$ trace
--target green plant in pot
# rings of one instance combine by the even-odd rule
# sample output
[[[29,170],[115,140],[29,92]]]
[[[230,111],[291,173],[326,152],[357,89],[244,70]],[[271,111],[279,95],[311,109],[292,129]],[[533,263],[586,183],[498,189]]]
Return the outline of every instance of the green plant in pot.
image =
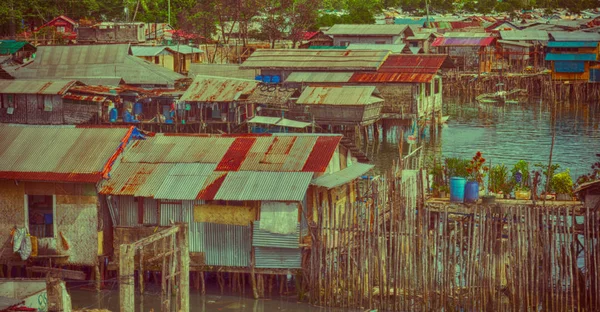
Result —
[[[435,197],[444,197],[442,193],[442,189],[445,185],[444,176],[444,169],[442,161],[433,157],[430,164],[430,168],[428,171],[431,178],[431,183],[432,195]]]
[[[446,176],[450,178],[447,183],[450,196],[450,202],[457,202],[462,203],[464,200],[464,186],[468,175],[467,168],[469,165],[469,160],[456,157],[450,157],[445,159],[446,169]]]
[[[529,164],[523,160],[519,160],[514,166],[511,170],[512,178],[514,184],[515,196],[516,199],[531,199],[531,192],[528,181],[529,181]]]
[[[553,192],[555,192],[552,186],[552,179],[547,178],[549,177],[553,177],[555,172],[559,171],[560,165],[558,164],[552,164],[549,170],[547,164],[540,163],[536,163],[534,166],[540,169],[544,177],[544,181],[541,182],[543,192],[542,190],[541,198],[551,199],[554,198]],[[548,191],[550,193],[546,194],[546,184],[550,182],[550,187]]]
[[[489,168],[483,164],[487,161],[485,159],[479,150],[474,157],[469,161],[469,165],[467,166],[468,180],[465,187],[465,202],[475,202],[479,199],[479,194],[480,186],[483,186],[483,180]]]
[[[504,198],[508,195],[509,197],[513,188],[513,184],[511,179],[509,175],[508,167],[503,164],[495,165],[490,168],[489,175],[489,181],[488,190],[498,198]]]
[[[556,174],[552,176],[551,183],[551,187],[553,191],[557,194],[557,200],[572,200],[573,182],[570,173],[569,169],[564,171]]]

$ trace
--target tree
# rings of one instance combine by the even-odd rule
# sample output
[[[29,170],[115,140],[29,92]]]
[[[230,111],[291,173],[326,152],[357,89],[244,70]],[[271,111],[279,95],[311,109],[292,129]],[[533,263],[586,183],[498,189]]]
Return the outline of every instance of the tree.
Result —
[[[317,17],[318,13],[317,9],[321,3],[320,0],[296,0],[291,7],[284,12],[285,22],[289,24],[289,34],[288,39],[292,40],[292,47],[295,48],[297,43],[302,40],[304,32],[316,28]]]

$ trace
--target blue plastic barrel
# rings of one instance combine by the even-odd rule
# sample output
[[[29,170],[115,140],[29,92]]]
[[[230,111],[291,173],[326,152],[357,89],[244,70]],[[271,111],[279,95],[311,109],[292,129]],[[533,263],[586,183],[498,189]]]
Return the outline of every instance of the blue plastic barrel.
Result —
[[[457,177],[451,177],[450,180],[450,202],[457,202],[462,203],[464,200],[464,195],[466,180],[465,178]]]
[[[109,121],[112,122],[116,122],[118,117],[118,112],[116,108],[112,108],[109,113]]]
[[[472,181],[470,181],[466,183],[464,193],[464,201],[470,203],[474,203],[478,201],[479,197],[479,187],[478,182]]]
[[[137,101],[134,105],[133,109],[134,115],[138,115],[142,114],[142,103],[138,102]]]

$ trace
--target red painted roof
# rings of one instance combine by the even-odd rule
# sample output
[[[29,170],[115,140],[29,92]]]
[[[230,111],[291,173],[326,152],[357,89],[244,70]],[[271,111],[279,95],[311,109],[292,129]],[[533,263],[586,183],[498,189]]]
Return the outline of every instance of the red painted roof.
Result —
[[[320,32],[316,31],[314,32],[304,32],[303,35],[302,39],[305,40],[309,40],[311,39],[319,33]]]
[[[217,166],[216,171],[237,171],[241,165],[252,146],[255,142],[257,138],[249,137],[241,137],[235,139]]]
[[[492,37],[481,37],[463,38],[465,37],[459,38],[455,38],[439,37],[441,38],[436,38],[432,44],[433,47],[444,46],[488,46],[494,42],[496,38]]]
[[[302,170],[304,172],[324,172],[329,164],[331,160],[332,156],[338,145],[341,139],[341,136],[329,136],[325,137],[319,137],[316,142]]]
[[[419,73],[354,73],[348,82],[361,83],[419,83],[430,82],[433,78],[435,74]]]
[[[402,54],[398,55],[390,55],[377,71],[380,73],[412,73],[410,74],[418,73],[433,74],[437,73],[447,59],[447,55],[407,55]]]
[[[61,15],[57,17],[56,17],[50,21],[44,24],[39,28],[41,28],[54,25],[61,20],[63,20],[70,24],[74,26],[77,24],[74,20],[66,16],[62,15]]]

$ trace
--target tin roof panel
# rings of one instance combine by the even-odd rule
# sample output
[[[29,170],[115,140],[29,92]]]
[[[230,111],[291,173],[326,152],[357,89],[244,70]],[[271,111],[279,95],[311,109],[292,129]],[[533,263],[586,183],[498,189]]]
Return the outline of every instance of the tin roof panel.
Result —
[[[269,49],[267,50],[258,50],[251,55],[241,66],[242,69],[285,69],[308,70],[325,70],[329,71],[342,70],[376,70],[386,58],[390,52],[388,51],[375,51],[363,50],[359,51],[341,50],[323,50],[297,49],[275,50]]]
[[[374,94],[377,89],[373,86],[343,86],[321,87],[310,87],[305,88],[296,103],[299,105],[343,105],[356,106],[374,104]],[[383,98],[376,101],[383,101]]]
[[[182,96],[181,101],[198,102],[231,102],[236,101],[241,97],[250,95],[258,85],[258,81],[245,79],[205,76],[198,75]]]
[[[251,200],[301,201],[303,199],[313,174],[312,172],[289,172],[285,173],[279,172],[264,172],[241,171],[237,172],[229,172],[219,190],[215,196],[215,200],[233,200],[238,201]]]

